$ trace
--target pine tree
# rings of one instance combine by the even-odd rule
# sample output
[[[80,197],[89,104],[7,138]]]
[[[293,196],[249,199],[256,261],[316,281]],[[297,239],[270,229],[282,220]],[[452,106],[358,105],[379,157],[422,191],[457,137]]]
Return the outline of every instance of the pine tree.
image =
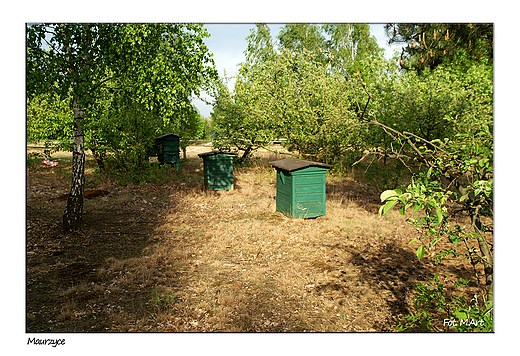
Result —
[[[457,62],[461,64],[481,60],[493,61],[493,24],[445,24],[441,23],[433,24],[393,23],[385,25],[385,31],[390,44],[406,44],[401,54],[400,63],[401,67],[407,70],[413,69],[420,72],[426,68],[433,69],[443,63]]]

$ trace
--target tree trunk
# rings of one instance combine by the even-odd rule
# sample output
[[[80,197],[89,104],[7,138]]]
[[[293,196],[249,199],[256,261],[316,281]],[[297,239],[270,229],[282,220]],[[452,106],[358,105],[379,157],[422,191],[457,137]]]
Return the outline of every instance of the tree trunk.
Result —
[[[239,160],[241,162],[245,162],[246,159],[250,157],[249,156],[252,151],[252,147],[250,146],[245,149],[243,154],[242,155]]]
[[[484,268],[486,284],[485,287],[487,295],[487,300],[493,300],[494,287],[493,284],[493,266],[494,262],[492,253],[488,244],[482,231],[482,225],[479,216],[480,204],[474,211],[471,216],[473,229],[477,232],[478,236],[477,239],[480,251],[481,251]]]
[[[494,258],[484,233],[480,216],[481,203],[475,200],[475,197],[470,194],[467,198],[467,201],[463,203],[469,210],[469,214],[472,227],[478,236],[476,237],[484,267],[485,279],[486,282],[485,289],[487,296],[487,300],[493,300],[494,286]],[[468,189],[463,187],[458,180],[458,177],[448,171],[444,171],[444,176],[452,181],[455,187],[462,197],[463,196],[468,195]]]
[[[80,230],[81,226],[83,208],[84,194],[85,170],[84,133],[83,135],[82,124],[84,116],[83,108],[81,103],[78,98],[74,98],[73,102],[74,120],[74,128],[73,157],[72,180],[70,192],[63,217],[63,227],[65,232],[75,232]]]
[[[95,147],[92,147],[91,150],[93,157],[94,157],[99,168],[103,171],[105,170],[105,166],[106,150],[104,149],[99,149]]]

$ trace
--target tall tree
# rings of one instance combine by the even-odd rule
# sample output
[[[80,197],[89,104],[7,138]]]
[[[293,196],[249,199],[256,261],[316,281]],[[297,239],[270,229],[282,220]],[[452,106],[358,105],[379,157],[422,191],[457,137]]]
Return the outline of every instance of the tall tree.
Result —
[[[402,49],[400,64],[403,69],[414,69],[421,71],[425,68],[432,69],[443,63],[471,61],[485,59],[492,63],[494,42],[493,31],[493,24],[483,23],[472,24],[468,23],[448,23],[421,24],[413,23],[393,23],[385,25],[385,32],[389,39],[389,44],[395,43],[408,45]]]
[[[326,56],[320,53],[320,49],[325,48],[325,38],[319,25],[302,23],[297,23],[295,24],[287,24],[281,28],[278,38],[281,50],[287,50],[294,54],[302,54],[306,50],[310,52],[314,52],[320,62],[325,63],[329,62]]]
[[[359,71],[363,72],[363,63],[370,58],[382,57],[384,50],[378,46],[377,41],[370,33],[370,25],[358,23],[354,24],[340,23],[342,24],[324,24],[322,27],[327,35],[326,48],[334,58],[333,64],[337,63],[352,73]]]
[[[275,53],[275,45],[271,36],[269,27],[265,24],[256,24],[256,28],[251,30],[251,34],[245,38],[248,44],[247,48],[245,52],[246,60],[251,66],[261,64],[271,58]]]
[[[63,218],[63,226],[66,231],[74,231],[80,229],[83,207],[84,184],[85,180],[84,167],[85,161],[83,123],[85,108],[89,106],[99,89],[99,85],[105,77],[107,67],[113,59],[107,56],[106,49],[109,45],[106,39],[117,40],[117,26],[82,24],[62,24],[54,25],[38,24],[27,26],[27,89],[28,95],[44,91],[57,92],[60,96],[65,97],[70,93],[72,98],[73,124],[74,139],[73,144],[73,167],[71,188]],[[44,49],[44,42],[48,49]]]
[[[209,82],[208,76],[216,77],[214,66],[202,39],[208,34],[201,25],[161,24],[33,24],[27,26],[27,94],[29,98],[38,93],[55,92],[62,97],[71,96],[72,102],[74,139],[73,148],[73,169],[71,189],[63,217],[64,231],[77,231],[81,227],[85,173],[85,136],[83,123],[86,114],[96,111],[96,102],[106,94],[107,85],[113,90],[117,90],[116,82],[123,85],[132,85],[135,102],[156,113],[164,114],[165,120],[175,120],[175,112],[189,106],[189,98],[191,94],[199,95],[198,88]]]

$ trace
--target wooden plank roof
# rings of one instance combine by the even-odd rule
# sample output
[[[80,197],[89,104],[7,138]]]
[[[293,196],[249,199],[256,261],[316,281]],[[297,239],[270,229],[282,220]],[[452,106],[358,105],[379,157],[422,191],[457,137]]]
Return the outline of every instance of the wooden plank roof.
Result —
[[[320,167],[330,169],[334,166],[318,162],[300,159],[286,158],[281,160],[269,162],[272,166],[287,171],[292,171],[309,167]]]

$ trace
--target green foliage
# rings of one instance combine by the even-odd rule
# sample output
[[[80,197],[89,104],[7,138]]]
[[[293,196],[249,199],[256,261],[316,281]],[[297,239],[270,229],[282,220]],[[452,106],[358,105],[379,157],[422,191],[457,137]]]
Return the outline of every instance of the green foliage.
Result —
[[[471,59],[465,42],[459,37],[459,48],[453,49],[460,58],[450,63],[451,59],[430,59],[421,65],[413,64],[420,52],[407,49],[409,66],[419,70],[420,76],[411,70],[400,76],[400,81],[388,80],[375,87],[377,95],[374,104],[381,120],[371,121],[381,128],[390,141],[390,155],[400,160],[405,164],[420,164],[418,168],[409,171],[414,175],[404,190],[392,189],[381,193],[382,205],[379,212],[381,216],[396,206],[402,215],[411,210],[412,216],[407,220],[417,228],[418,237],[409,243],[418,245],[416,252],[418,258],[432,257],[436,263],[441,263],[446,258],[467,258],[473,266],[475,278],[473,283],[481,287],[483,294],[468,303],[461,297],[454,296],[449,300],[443,296],[442,284],[437,283],[433,288],[418,283],[414,297],[415,312],[407,318],[408,326],[400,325],[401,329],[420,324],[432,331],[450,328],[435,326],[430,322],[444,312],[445,317],[460,320],[479,320],[479,325],[461,323],[450,325],[459,331],[492,331],[493,269],[493,254],[489,239],[493,231],[493,72],[488,60]],[[470,226],[465,228],[452,223],[451,216],[462,212],[469,218]],[[399,33],[410,33],[419,28],[414,25],[403,25]],[[448,243],[439,251],[438,243],[443,240]],[[401,119],[402,115],[413,119],[409,122]],[[389,98],[393,98],[397,104],[390,104]],[[433,26],[429,30],[437,31],[439,27]],[[424,38],[428,39],[428,34],[423,34]],[[483,265],[483,269],[476,266]]]
[[[217,97],[211,117],[213,121],[214,129],[217,135],[213,142],[213,146],[218,149],[225,150],[230,150],[236,147],[239,151],[243,151],[241,159],[242,161],[247,159],[249,155],[257,149],[266,146],[274,138],[266,118],[258,114],[255,108],[248,109],[255,104],[251,96],[255,95],[254,90],[254,86],[249,92],[247,87],[243,89],[237,89],[244,86],[238,78],[235,86],[237,93],[234,99],[225,84],[220,84]]]
[[[333,59],[332,66],[338,69],[342,68],[353,74],[359,71],[360,73],[367,74],[367,69],[373,65],[367,63],[375,61],[379,62],[383,57],[384,50],[378,46],[377,41],[374,36],[370,36],[370,26],[367,24],[344,24],[326,24],[321,27],[329,39],[324,42],[323,51],[327,52]]]
[[[457,133],[470,130],[484,120],[487,125],[492,127],[491,123],[493,106],[493,75],[492,68],[483,64],[475,64],[463,71],[455,65],[437,67],[434,71],[426,70],[419,76],[415,71],[399,74],[395,66],[388,66],[386,70],[387,75],[381,77],[373,84],[369,88],[373,98],[370,108],[374,111],[377,121],[391,128],[401,132],[409,132],[428,140],[451,138]],[[373,130],[372,135],[367,137],[371,144],[376,145],[383,140],[385,152],[397,154],[395,147],[390,147],[390,143],[393,139],[383,131]]]
[[[378,46],[376,38],[370,35],[370,26],[367,24],[350,24],[346,23],[336,24],[331,23],[320,26],[313,24],[297,23],[299,24],[288,24],[282,27],[278,36],[281,51],[286,50],[295,55],[300,55],[306,51],[314,53],[316,61],[325,65],[329,65],[336,70],[341,69],[345,69],[352,75],[358,71],[364,73],[367,62],[383,58],[383,49]]]
[[[384,204],[378,212],[382,216],[400,202],[399,212],[404,215],[405,211],[412,208],[414,214],[420,211],[424,211],[424,216],[408,220],[423,233],[422,237],[431,240],[426,246],[429,250],[442,238],[447,237],[453,244],[458,244],[461,235],[460,226],[451,227],[448,219],[448,203],[462,206],[457,210],[467,211],[472,217],[473,227],[478,233],[478,240],[481,233],[492,231],[490,227],[482,224],[481,216],[492,216],[493,194],[493,185],[492,146],[488,145],[492,139],[486,125],[473,134],[469,133],[461,134],[457,137],[465,141],[455,143],[449,140],[435,142],[435,151],[425,145],[418,148],[420,155],[431,163],[430,168],[426,171],[421,172],[412,178],[404,193],[399,189],[385,191],[381,195],[381,200]],[[449,186],[441,181],[446,178],[450,179]],[[474,235],[466,233],[465,239]],[[471,139],[475,144],[469,145]]]
[[[351,110],[352,96],[343,77],[328,73],[326,67],[316,60],[313,54],[309,52],[299,55],[294,55],[284,50],[281,54],[273,57],[261,66],[252,67],[244,64],[237,79],[233,98],[224,86],[214,108],[214,119],[218,128],[219,140],[226,139],[228,145],[233,145],[247,152],[266,145],[273,139],[284,138],[286,147],[292,151],[297,151],[301,155],[311,156],[323,160],[328,160],[350,147],[349,142],[356,141],[356,129],[348,130],[354,121],[355,113]]]
[[[421,282],[416,285],[412,297],[414,310],[408,316],[404,317],[404,321],[399,323],[395,329],[399,331],[413,330],[418,331],[441,332],[455,331],[462,332],[493,332],[493,302],[489,301],[485,303],[484,308],[480,306],[476,295],[469,301],[462,296],[453,295],[449,296],[448,291],[444,284],[439,281],[439,274],[431,279],[431,283],[425,284]],[[461,279],[457,283],[450,288],[452,290],[451,295],[460,285],[467,285],[468,281]]]
[[[170,292],[168,293],[160,293],[159,291],[155,290],[154,290],[151,295],[151,299],[147,303],[155,307],[165,307],[170,306],[176,303],[177,302],[177,298],[175,294]]]
[[[134,159],[135,160],[118,157],[114,157],[110,155],[106,157],[105,166],[103,170],[98,168],[94,173],[95,179],[100,179],[104,177],[109,177],[119,184],[123,185],[130,184],[128,183],[143,185],[148,183],[163,184],[168,182],[175,178],[176,174],[174,169],[172,169],[168,166],[161,166],[156,163]]]
[[[251,66],[260,65],[270,59],[275,55],[275,46],[273,40],[271,36],[269,27],[265,24],[256,24],[256,30],[251,30],[251,34],[245,38],[248,44],[247,48],[245,52],[246,60]]]
[[[328,161],[356,143],[356,128],[351,127],[357,122],[355,113],[351,108],[353,99],[352,94],[348,89],[348,83],[337,73],[328,73],[327,68],[318,61],[312,53],[308,52],[295,56],[285,51],[274,61],[268,62],[258,76],[258,81],[262,84],[257,88],[258,95],[257,108],[260,116],[268,118],[270,126],[274,128],[276,136],[286,138],[285,145],[290,151],[296,151],[301,155],[313,157],[319,160]]]
[[[72,113],[70,110],[70,104],[68,100],[62,100],[56,95],[51,95],[41,94],[30,99],[27,99],[27,118],[26,133],[28,142],[44,142],[46,147],[49,151],[66,150],[71,150],[72,134]]]
[[[302,55],[305,51],[309,52],[313,52],[317,55],[316,60],[321,63],[326,63],[328,60],[324,55],[319,53],[319,49],[324,47],[325,42],[325,38],[319,26],[314,24],[300,23],[295,24],[287,24],[281,28],[278,38],[281,51],[286,50],[291,53],[297,55]]]
[[[202,39],[209,35],[201,24],[37,24],[28,26],[27,37],[28,95],[29,99],[28,134],[32,137],[55,137],[57,126],[71,137],[72,119],[71,109],[73,97],[81,98],[81,104],[85,111],[84,121],[85,148],[92,150],[100,166],[104,166],[108,153],[127,162],[145,159],[147,150],[152,146],[154,137],[167,132],[174,132],[188,139],[197,137],[202,133],[203,124],[197,111],[190,103],[193,96],[199,95],[201,88],[209,89],[217,76],[213,61]],[[37,109],[42,106],[42,96],[32,97],[38,93],[53,98],[52,92],[67,100],[70,120],[66,122],[59,115],[64,115],[59,110],[68,111],[66,106],[47,108],[45,112],[45,122]]]
[[[379,215],[384,215],[398,203],[402,204],[399,210],[400,214],[404,215],[407,209],[412,208],[415,214],[420,210],[424,210],[424,216],[407,219],[411,224],[417,227],[418,231],[422,231],[419,239],[421,245],[416,252],[418,258],[421,259],[425,254],[427,250],[432,251],[434,246],[444,237],[449,233],[449,227],[446,220],[447,216],[447,209],[445,205],[452,193],[443,189],[438,181],[430,181],[431,169],[427,173],[421,172],[417,178],[412,178],[411,182],[407,187],[405,193],[398,189],[384,191],[381,195],[381,201],[386,203],[380,207]],[[412,240],[411,243],[416,242],[416,240]]]
[[[467,318],[480,317],[482,321],[481,330],[489,331],[492,323],[488,317],[489,305],[493,299],[493,255],[486,235],[493,232],[492,221],[485,223],[484,217],[493,218],[493,139],[487,124],[482,124],[469,131],[457,133],[452,140],[421,140],[422,145],[416,145],[410,139],[409,143],[417,151],[417,155],[429,166],[428,171],[423,171],[413,177],[404,192],[398,189],[388,190],[381,194],[382,205],[378,214],[383,215],[399,204],[399,212],[404,215],[407,210],[412,210],[415,216],[420,210],[422,214],[407,220],[418,229],[418,237],[409,243],[420,243],[416,251],[418,259],[428,255],[438,263],[447,257],[463,257],[468,259],[474,267],[475,283],[481,287],[484,292],[481,299],[475,299],[473,306],[468,307],[461,298],[452,300],[451,310],[461,319],[463,315]],[[408,321],[419,322],[431,330],[430,315],[425,303],[434,301],[436,310],[447,314],[448,302],[440,297],[441,290],[429,289],[419,284],[415,308],[421,312],[409,316]],[[458,224],[453,226],[449,218],[453,212],[466,212],[471,220],[471,227],[464,229]],[[435,252],[436,246],[442,239],[452,245]],[[476,268],[479,264],[483,265],[485,284],[481,283],[481,269]],[[455,249],[462,243],[466,252],[462,254]],[[456,329],[467,332],[469,325],[464,324]],[[453,303],[457,302],[461,305],[456,309]]]
[[[126,60],[121,63],[120,76],[121,86],[128,89],[133,101],[143,105],[145,109],[152,112],[162,120],[165,126],[171,125],[182,127],[186,117],[183,113],[192,110],[191,97],[199,95],[201,88],[210,88],[210,83],[218,77],[210,53],[203,40],[208,34],[201,24],[130,24],[123,27],[121,31],[122,40],[126,45],[121,47],[121,54]]]
[[[401,55],[400,63],[403,68],[416,70],[420,72],[426,68],[432,69],[442,64],[453,63],[465,65],[469,62],[493,60],[493,47],[494,43],[493,34],[493,24],[458,24],[454,23],[448,24],[439,23],[433,24],[426,24],[401,23],[386,25],[385,30],[390,43],[407,44]]]
[[[366,76],[367,80],[375,80],[380,76],[378,68],[382,57],[374,38],[369,36],[369,25],[356,25],[330,24],[322,27],[310,24],[288,24],[283,27],[278,38],[280,46],[277,52],[267,26],[259,24],[247,39],[246,63],[241,66],[233,94],[222,83],[212,117],[219,137],[215,142],[217,148],[238,148],[246,157],[260,147],[265,147],[272,139],[284,139],[286,147],[297,155],[330,162],[337,162],[342,155],[351,156],[353,151],[360,152],[365,146],[364,141],[368,128],[358,124],[361,108],[356,103],[351,80],[340,73],[329,58],[334,56],[354,74],[354,69]],[[349,56],[353,53],[354,57],[347,59],[341,49],[344,44],[350,46]],[[362,80],[356,76],[357,85],[361,88]]]

